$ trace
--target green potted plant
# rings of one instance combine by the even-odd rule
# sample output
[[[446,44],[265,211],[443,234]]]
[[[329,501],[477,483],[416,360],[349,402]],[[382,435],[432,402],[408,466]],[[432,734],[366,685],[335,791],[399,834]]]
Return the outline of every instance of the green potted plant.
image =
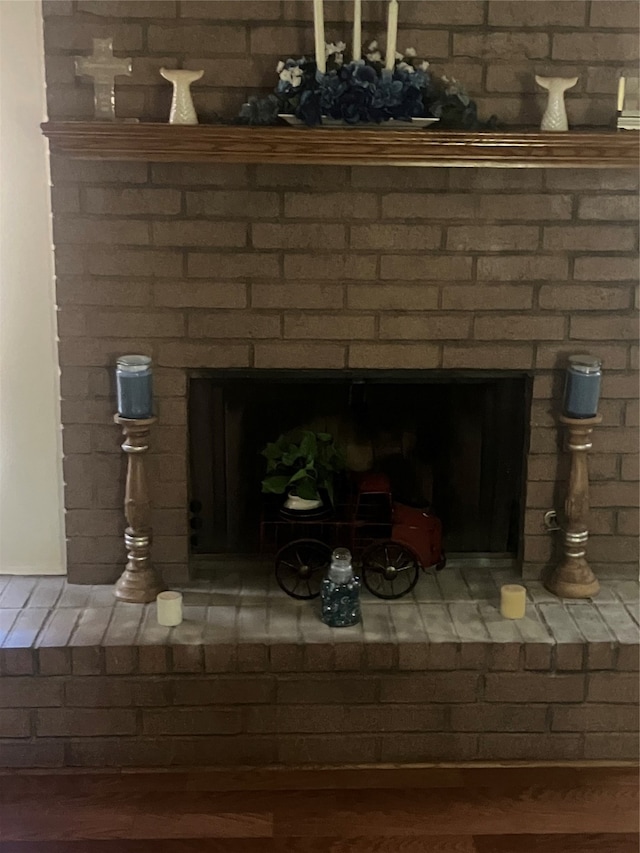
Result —
[[[262,481],[262,492],[269,494],[287,494],[286,509],[311,510],[322,506],[324,492],[328,496],[329,502],[334,502],[334,480],[337,473],[343,470],[345,466],[343,453],[335,444],[332,436],[327,433],[298,429],[282,435],[274,442],[268,443],[262,452],[267,461],[266,475]]]

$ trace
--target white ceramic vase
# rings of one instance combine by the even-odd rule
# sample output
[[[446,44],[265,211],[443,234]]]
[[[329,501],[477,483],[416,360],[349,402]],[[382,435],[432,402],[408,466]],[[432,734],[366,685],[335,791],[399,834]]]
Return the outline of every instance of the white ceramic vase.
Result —
[[[160,69],[160,75],[173,84],[173,93],[170,112],[169,123],[184,125],[197,125],[198,121],[193,102],[190,87],[192,83],[202,78],[204,71],[180,70],[163,68]]]
[[[568,131],[568,122],[564,99],[564,92],[578,83],[578,77],[569,78],[551,77],[543,77],[536,75],[535,79],[538,84],[549,91],[547,106],[542,118],[541,131]]]

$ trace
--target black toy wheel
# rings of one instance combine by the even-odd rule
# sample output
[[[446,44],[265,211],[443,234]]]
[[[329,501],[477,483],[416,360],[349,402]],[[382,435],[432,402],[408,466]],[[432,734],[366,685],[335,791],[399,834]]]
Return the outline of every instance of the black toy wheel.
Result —
[[[367,589],[375,596],[387,600],[398,599],[410,592],[416,585],[419,575],[419,563],[413,552],[407,547],[397,542],[390,540],[376,543],[372,545],[362,554],[362,571],[363,581]]]
[[[312,599],[319,596],[321,589],[321,584],[329,566],[331,558],[331,549],[321,541],[307,539],[294,541],[284,546],[276,555],[275,564],[276,579],[282,590],[295,599]]]

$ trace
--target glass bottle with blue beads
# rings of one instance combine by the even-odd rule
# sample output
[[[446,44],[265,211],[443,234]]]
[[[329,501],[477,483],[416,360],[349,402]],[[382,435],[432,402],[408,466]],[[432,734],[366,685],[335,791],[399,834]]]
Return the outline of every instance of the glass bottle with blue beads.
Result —
[[[333,551],[331,564],[327,575],[322,584],[322,621],[330,627],[344,627],[357,624],[361,619],[360,596],[361,580],[353,571],[351,554],[348,549],[338,548]]]

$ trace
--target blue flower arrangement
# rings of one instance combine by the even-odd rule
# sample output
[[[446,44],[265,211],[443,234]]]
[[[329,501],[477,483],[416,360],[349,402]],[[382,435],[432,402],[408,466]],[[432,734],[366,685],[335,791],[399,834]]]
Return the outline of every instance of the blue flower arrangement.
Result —
[[[265,99],[251,98],[243,107],[239,117],[240,124],[273,124],[278,122],[278,114],[292,115],[309,126],[321,125],[324,119],[341,121],[349,125],[377,124],[391,120],[410,122],[412,118],[429,117],[438,118],[442,127],[464,129],[495,127],[498,123],[495,115],[486,123],[479,122],[476,105],[457,80],[432,75],[427,60],[419,60],[414,49],[409,48],[402,54],[397,54],[393,70],[385,68],[376,41],[369,45],[365,59],[344,62],[345,43],[326,45],[327,73],[318,72],[316,62],[303,57],[279,62],[276,70],[279,78],[274,94]]]

